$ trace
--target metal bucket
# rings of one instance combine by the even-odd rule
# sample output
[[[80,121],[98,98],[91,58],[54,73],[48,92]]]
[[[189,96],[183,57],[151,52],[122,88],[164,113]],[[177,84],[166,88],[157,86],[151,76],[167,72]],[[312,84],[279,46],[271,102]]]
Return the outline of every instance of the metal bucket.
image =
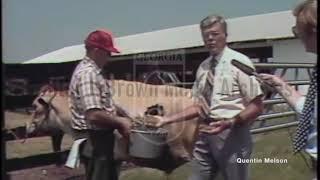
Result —
[[[154,129],[144,127],[141,127],[131,130],[130,139],[129,151],[129,155],[133,157],[142,158],[152,159],[160,157],[164,149],[164,146],[166,142],[166,137],[168,133],[166,129],[160,128]]]

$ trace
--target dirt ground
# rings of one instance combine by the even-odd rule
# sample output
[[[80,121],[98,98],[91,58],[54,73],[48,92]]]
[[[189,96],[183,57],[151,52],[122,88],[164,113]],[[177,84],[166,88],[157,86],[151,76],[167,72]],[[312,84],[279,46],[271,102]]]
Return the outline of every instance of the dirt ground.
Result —
[[[84,168],[81,164],[80,168],[71,169],[63,166],[58,166],[56,164],[43,166],[25,169],[16,170],[8,172],[7,175],[8,175],[7,180],[84,180]],[[41,154],[45,154],[53,152],[51,141],[50,137],[37,137],[28,139],[23,144],[21,140],[6,141],[6,159],[24,158]],[[24,112],[19,112],[5,111],[5,128],[9,129],[18,127],[23,126],[30,117],[31,116]],[[62,142],[62,151],[70,149],[73,141],[71,137],[66,134]]]
[[[275,157],[288,160],[288,164],[250,164],[250,175],[252,180],[256,179],[267,180],[273,179],[290,180],[312,179],[312,173],[308,166],[307,161],[301,156],[296,156],[292,155],[292,147],[290,134],[295,130],[295,127],[291,129],[286,129],[260,134],[254,136],[254,151],[252,155],[253,158]],[[83,167],[76,169],[71,169],[64,167],[58,167],[55,165],[50,165],[33,168],[12,171],[8,173],[9,177],[8,180],[84,180],[84,171]],[[15,158],[22,158],[40,154],[44,154],[52,152],[50,137],[42,137],[29,139],[23,145],[19,140],[6,142],[7,156],[8,159]],[[168,177],[161,171],[148,168],[130,168],[122,170],[121,172],[119,180],[139,180],[143,179],[152,180],[183,180],[188,178],[192,169],[187,165],[180,167],[176,170]],[[5,112],[6,127],[10,127],[12,128],[23,125],[28,116],[21,113]],[[71,145],[72,140],[68,137],[64,139],[62,149],[68,149]],[[273,121],[280,121],[278,118]]]
[[[8,174],[9,177],[8,180],[85,180],[84,172],[84,168],[82,166],[78,169],[71,169],[64,167],[58,167],[55,165],[48,165],[50,166],[45,166],[27,169],[26,169],[10,172]]]
[[[31,116],[25,112],[22,111],[18,112],[9,111],[5,111],[4,113],[5,121],[5,127],[6,129],[10,129],[22,126],[24,126],[27,121],[30,120]]]
[[[10,172],[8,172],[8,180],[84,180],[84,171],[83,167],[76,169],[71,169],[61,166],[61,167],[54,165],[49,165],[47,166],[37,167],[28,169],[24,169]],[[39,138],[34,138],[28,139],[25,143],[21,143],[22,140],[8,141],[6,143],[6,155],[8,159],[13,158],[21,158],[34,155],[45,153],[53,152],[51,145],[51,139],[48,137],[43,137]],[[22,111],[19,112],[5,111],[5,128],[8,129],[19,127],[24,125],[26,121],[30,119],[30,115]],[[63,150],[71,148],[72,141],[70,137],[66,136],[63,141],[62,148]]]

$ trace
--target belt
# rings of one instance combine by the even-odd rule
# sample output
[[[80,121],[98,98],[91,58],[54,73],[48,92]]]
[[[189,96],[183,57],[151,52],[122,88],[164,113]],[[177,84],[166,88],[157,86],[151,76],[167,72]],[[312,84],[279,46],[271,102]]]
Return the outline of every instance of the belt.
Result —
[[[82,129],[84,130],[73,129],[74,137],[76,139],[88,138],[89,136],[89,134],[111,134],[109,135],[113,134],[114,130],[112,129],[101,129],[97,130],[93,129]]]
[[[206,118],[201,121],[205,124],[211,124],[209,123],[214,122],[221,121],[223,118],[216,119],[212,118]]]

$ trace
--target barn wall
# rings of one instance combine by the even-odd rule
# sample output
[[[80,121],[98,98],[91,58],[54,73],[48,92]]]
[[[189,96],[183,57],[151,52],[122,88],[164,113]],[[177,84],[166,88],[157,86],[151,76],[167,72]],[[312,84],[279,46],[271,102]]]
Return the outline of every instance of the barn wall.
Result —
[[[287,40],[282,40],[274,41],[273,44],[273,54],[274,56],[272,61],[274,62],[285,63],[315,63],[317,58],[317,56],[313,54],[305,52],[305,49],[302,43],[297,39],[289,39]],[[297,80],[309,80],[309,76],[306,69],[299,69],[298,73]],[[287,80],[294,80],[295,78],[295,69],[288,69],[288,70],[284,77]],[[299,89],[303,94],[306,94],[306,91],[308,86],[300,86]],[[278,76],[281,72],[282,71],[278,70],[277,69],[276,73]]]
[[[315,63],[316,57],[316,56],[310,53],[306,53],[304,47],[300,41],[301,40],[295,39],[290,39],[286,40],[282,40],[274,41],[273,45],[273,49],[274,61],[277,62],[281,62],[300,63]]]
[[[290,63],[314,63],[316,59],[315,55],[308,53],[306,53],[302,44],[298,39],[286,39],[284,40],[271,40],[255,42],[242,42],[230,44],[230,47],[243,53],[250,57],[255,62],[261,62],[261,58],[266,58],[267,62]],[[6,79],[15,78],[27,78],[30,84],[48,82],[49,77],[64,76],[69,79],[75,66],[79,62],[75,62],[71,63],[51,64],[27,65],[7,65],[5,68],[5,73]],[[186,70],[188,74],[185,81],[190,82],[194,81],[194,77],[196,70],[201,62],[208,56],[208,52],[203,47],[198,49],[186,50],[185,56]],[[114,74],[116,79],[126,79],[126,76],[132,74],[133,65],[131,59],[120,61],[116,61],[109,66],[106,72]],[[289,69],[284,77],[287,80],[309,80],[308,74],[306,69],[299,69],[297,79],[295,77],[295,69]],[[307,86],[301,86],[299,89],[305,94]],[[148,70],[142,69],[138,71],[140,74]],[[278,69],[275,74],[279,75],[282,71]],[[174,70],[180,76],[178,72],[182,70],[181,68]]]

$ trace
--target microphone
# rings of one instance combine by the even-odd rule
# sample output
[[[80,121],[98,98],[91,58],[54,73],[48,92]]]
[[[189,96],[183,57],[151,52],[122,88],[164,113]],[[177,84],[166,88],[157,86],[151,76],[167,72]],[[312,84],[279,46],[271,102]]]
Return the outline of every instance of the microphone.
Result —
[[[238,61],[239,60],[232,59],[230,63],[239,69],[246,74],[250,76],[255,76],[259,82],[260,81],[263,84],[267,85],[267,88],[272,88],[276,86],[278,85],[276,85],[270,84],[270,83],[262,79],[256,71],[255,73],[255,70],[247,65],[244,64]]]
[[[238,61],[239,60],[232,59],[231,62],[232,66],[233,65],[242,71],[246,74],[250,76],[253,76],[251,75],[258,77],[259,79],[258,73],[256,73],[254,69]]]

